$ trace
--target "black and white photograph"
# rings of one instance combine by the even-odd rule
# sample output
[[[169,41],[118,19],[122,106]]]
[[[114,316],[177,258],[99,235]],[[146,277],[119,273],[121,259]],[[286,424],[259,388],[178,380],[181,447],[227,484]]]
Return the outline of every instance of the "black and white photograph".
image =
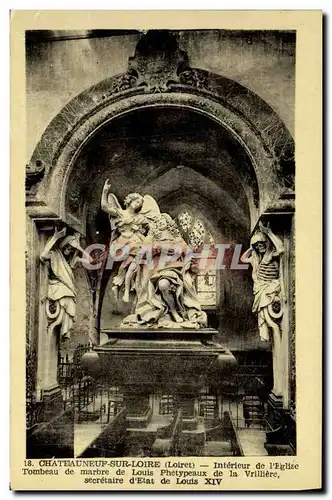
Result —
[[[226,477],[280,478],[285,470],[298,469],[297,402],[298,395],[297,330],[297,208],[296,113],[297,29],[224,29],[220,18],[220,28],[174,29],[70,29],[24,29],[25,81],[25,291],[25,403],[25,450],[23,475],[57,475],[62,466],[85,467],[74,474],[84,483],[107,483],[106,488],[121,489],[121,470],[130,470],[130,488],[194,487],[219,486]],[[269,461],[267,466],[251,466],[250,458]],[[196,457],[211,465],[196,465]]]
[[[26,173],[27,237],[27,457],[104,457],[296,455],[296,390],[294,308],[294,191],[294,119],[296,31],[163,30],[136,31],[36,31],[26,31],[27,131],[31,156]]]

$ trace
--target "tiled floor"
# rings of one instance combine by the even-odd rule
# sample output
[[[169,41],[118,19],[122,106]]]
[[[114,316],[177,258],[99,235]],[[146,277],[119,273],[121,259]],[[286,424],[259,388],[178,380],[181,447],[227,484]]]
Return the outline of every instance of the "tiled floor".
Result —
[[[243,410],[241,405],[237,405],[233,403],[227,403],[228,409],[231,412],[234,423],[237,428],[238,436],[243,452],[245,456],[265,456],[267,453],[264,447],[265,435],[265,430],[250,428],[244,428]],[[74,452],[76,457],[80,455],[94,439],[98,436],[105,426],[107,415],[103,413],[102,418],[96,421],[77,424],[75,425],[74,448]],[[160,416],[154,416],[145,429],[137,429],[136,431],[150,432],[156,432],[158,428],[166,426],[171,422],[170,417]],[[208,445],[209,450],[205,450],[210,457],[215,453],[215,456],[225,456],[226,448],[226,443],[218,442],[210,442]],[[100,409],[102,402],[98,397],[93,406],[89,405],[89,411],[95,411]],[[198,431],[204,431],[204,423],[200,422],[199,428],[192,432],[194,435]],[[185,433],[191,434],[190,430]],[[130,430],[135,431],[135,429]]]
[[[232,454],[231,446],[229,442],[215,441],[209,441],[205,443],[204,454],[205,456],[218,457],[226,456],[231,456]]]
[[[97,438],[107,423],[107,415],[103,412],[98,420],[89,422],[75,423],[74,436],[74,453],[75,457],[79,456],[88,446],[93,440]],[[93,413],[99,411],[103,402],[101,398],[97,397],[95,400],[94,404],[92,403],[85,408],[88,412]]]

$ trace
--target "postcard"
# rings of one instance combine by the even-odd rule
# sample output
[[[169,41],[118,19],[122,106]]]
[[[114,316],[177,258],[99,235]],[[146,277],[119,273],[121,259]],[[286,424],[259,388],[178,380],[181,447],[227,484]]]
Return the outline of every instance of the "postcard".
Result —
[[[322,488],[322,11],[50,11],[11,11],[11,490],[206,490],[306,490]]]

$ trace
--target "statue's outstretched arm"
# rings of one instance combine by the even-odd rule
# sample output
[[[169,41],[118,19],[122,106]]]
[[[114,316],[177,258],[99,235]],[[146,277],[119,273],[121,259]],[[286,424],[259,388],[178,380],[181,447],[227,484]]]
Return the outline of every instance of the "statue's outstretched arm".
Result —
[[[101,207],[103,211],[116,218],[118,214],[118,210],[122,208],[116,197],[114,194],[110,193],[111,186],[111,182],[108,178],[105,182],[102,193],[101,202]]]
[[[245,251],[241,258],[240,257],[241,262],[246,263],[251,263],[252,259],[252,254],[253,250],[251,246],[247,251]]]
[[[83,257],[75,256],[70,265],[71,265],[72,268],[75,268],[77,263],[81,263],[83,265],[88,265],[92,264],[92,260],[89,255],[85,253],[86,255],[82,254],[84,255]]]
[[[81,262],[81,264],[86,265],[90,264],[92,263],[92,259],[89,254],[89,253],[85,251],[82,247],[80,243],[80,233],[77,232],[74,234],[75,238],[71,243],[71,246],[77,250],[81,255],[81,257],[79,257],[76,252],[76,254],[72,260],[71,265],[71,267],[75,267],[77,262]]]
[[[54,234],[47,242],[43,251],[40,256],[41,261],[44,262],[50,259],[50,252],[53,247],[59,239],[64,237],[66,234],[66,227],[62,228],[64,229],[58,230],[56,227]]]

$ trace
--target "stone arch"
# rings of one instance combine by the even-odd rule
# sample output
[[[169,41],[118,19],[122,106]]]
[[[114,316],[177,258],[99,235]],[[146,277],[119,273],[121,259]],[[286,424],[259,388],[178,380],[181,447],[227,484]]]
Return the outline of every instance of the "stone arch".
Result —
[[[173,46],[173,55],[165,63],[167,67],[156,68],[153,54],[148,51],[135,56],[130,62],[126,73],[102,81],[80,94],[66,105],[47,127],[35,149],[27,168],[26,177],[28,215],[46,225],[45,219],[59,219],[85,235],[87,207],[83,205],[79,215],[68,210],[67,199],[77,196],[69,186],[70,173],[76,169],[78,156],[97,134],[109,124],[127,115],[134,115],[146,109],[183,109],[205,116],[231,135],[238,148],[244,151],[250,160],[247,180],[257,185],[257,190],[246,190],[250,212],[250,227],[254,228],[261,214],[275,205],[284,194],[290,198],[294,187],[294,141],[285,125],[272,108],[257,95],[234,81],[213,73],[189,67],[187,59]],[[91,287],[88,291],[94,304],[93,319],[99,320],[99,312],[102,302],[100,294],[101,286],[97,284],[98,277],[91,275]],[[145,64],[147,59],[153,60],[152,68]],[[233,321],[233,330],[238,330],[238,322]],[[44,334],[43,324],[39,324],[39,333]],[[36,260],[35,248],[31,260]],[[36,277],[31,272],[30,282]],[[246,232],[249,238],[250,231],[249,226]],[[94,332],[94,325],[88,326]]]
[[[59,218],[85,235],[85,224],[84,217],[78,218],[66,210],[65,204],[69,174],[75,166],[75,160],[84,147],[105,125],[122,116],[144,109],[156,107],[162,108],[173,107],[184,108],[206,116],[228,131],[233,136],[235,141],[246,153],[250,159],[252,167],[252,175],[258,185],[258,200],[254,200],[252,194],[248,193],[251,216],[251,227],[253,228],[260,214],[275,203],[285,190],[294,189],[294,145],[293,140],[284,124],[273,110],[262,99],[234,81],[202,70],[186,68],[180,75],[177,82],[169,81],[169,75],[159,88],[141,84],[137,85],[143,78],[137,78],[137,73],[130,72],[103,81],[80,94],[65,106],[47,127],[35,149],[27,168],[27,204],[37,209],[38,214]]]
[[[47,127],[35,149],[27,168],[26,181],[28,214],[33,218],[59,219],[85,236],[88,210],[80,191],[75,191],[69,180],[77,165],[81,152],[108,126],[127,116],[134,116],[145,110],[186,110],[190,113],[202,116],[217,126],[220,131],[226,131],[233,140],[235,148],[244,152],[244,156],[249,159],[245,173],[241,173],[242,165],[237,166],[248,203],[250,215],[250,225],[247,236],[255,226],[261,214],[278,203],[278,199],[286,192],[294,189],[294,142],[286,127],[277,114],[260,97],[234,81],[213,73],[190,67],[186,57],[173,42],[163,48],[168,53],[165,59],[148,44],[142,48],[142,44],[137,45],[135,56],[129,60],[128,69],[126,73],[104,80],[81,93],[66,105]],[[81,207],[77,212],[71,210],[68,200],[72,200]],[[77,178],[78,189],[82,180]]]

